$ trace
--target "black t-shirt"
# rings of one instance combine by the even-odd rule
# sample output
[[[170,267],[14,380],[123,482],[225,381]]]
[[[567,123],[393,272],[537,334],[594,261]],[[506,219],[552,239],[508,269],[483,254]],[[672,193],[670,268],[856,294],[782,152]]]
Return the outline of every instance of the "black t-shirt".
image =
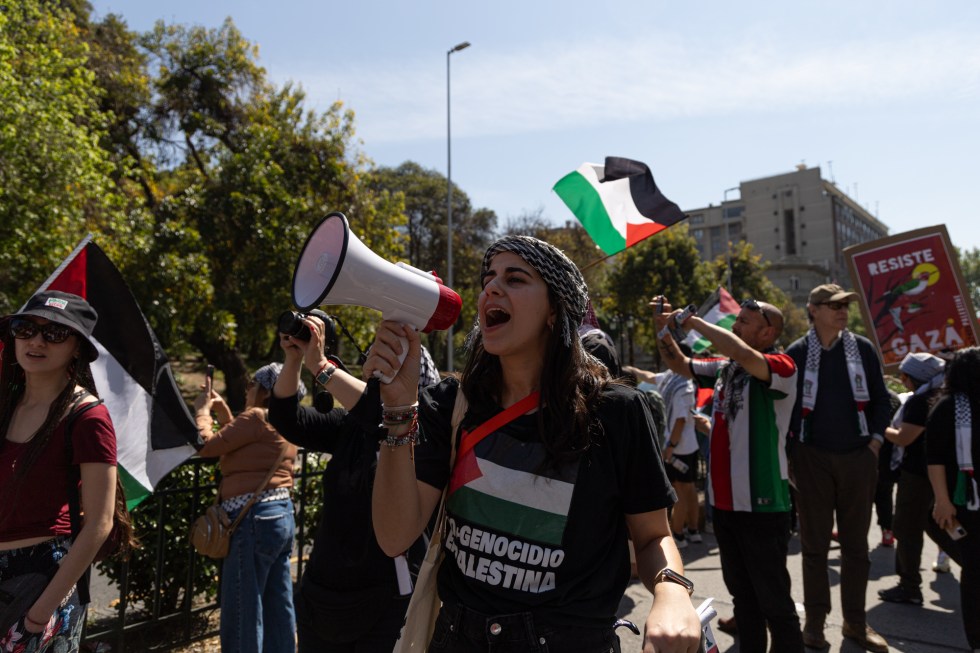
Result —
[[[956,482],[959,472],[956,455],[955,412],[954,396],[942,396],[934,406],[927,420],[927,429],[929,436],[926,442],[926,460],[928,465],[945,465],[947,487],[950,499],[954,498]],[[970,404],[972,415],[972,458],[975,465],[980,459],[980,403],[971,399]]]
[[[668,508],[676,500],[654,442],[655,427],[645,399],[634,389],[611,383],[595,410],[603,430],[580,460],[557,469],[545,462],[544,448],[538,436],[536,414],[523,415],[487,437],[456,462],[447,503],[448,526],[444,546],[448,555],[439,571],[439,593],[443,601],[490,615],[534,611],[536,624],[609,626],[630,578],[625,516]],[[451,415],[459,382],[450,378],[422,393],[419,416],[424,440],[415,450],[417,478],[441,490],[449,481]],[[477,427],[468,413],[461,426],[464,431]]]
[[[923,431],[913,442],[905,447],[901,468],[903,472],[908,472],[923,477],[927,477],[927,467],[925,453],[926,447],[927,431]],[[920,394],[914,394],[906,400],[902,417],[903,423],[925,427],[927,422],[930,404],[938,389]]]

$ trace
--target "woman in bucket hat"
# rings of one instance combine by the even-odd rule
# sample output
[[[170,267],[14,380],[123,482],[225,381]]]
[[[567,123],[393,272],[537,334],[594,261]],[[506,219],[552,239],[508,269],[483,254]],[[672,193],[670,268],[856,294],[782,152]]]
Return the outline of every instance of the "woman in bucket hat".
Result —
[[[55,290],[36,293],[21,311],[0,320],[0,335],[3,345],[0,373],[0,431],[5,437],[0,443],[0,582],[36,571],[51,576],[45,589],[8,630],[0,634],[0,649],[7,651],[77,651],[85,614],[76,585],[86,572],[112,528],[116,485],[116,438],[108,412],[97,398],[89,364],[99,356],[91,334],[99,316],[81,296]],[[79,466],[84,522],[73,539],[69,505],[72,465]],[[66,440],[66,416],[89,404],[96,404],[71,420],[71,461]]]

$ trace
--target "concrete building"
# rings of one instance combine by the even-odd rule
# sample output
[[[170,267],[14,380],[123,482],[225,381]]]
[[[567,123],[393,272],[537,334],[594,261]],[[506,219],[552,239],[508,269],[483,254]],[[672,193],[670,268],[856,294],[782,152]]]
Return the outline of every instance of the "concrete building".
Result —
[[[745,240],[752,244],[755,252],[772,264],[766,275],[797,303],[805,303],[809,290],[819,284],[834,281],[850,287],[849,275],[842,251],[845,247],[887,236],[888,228],[833,183],[822,178],[819,166],[812,169],[800,164],[794,172],[741,182],[737,188],[727,189],[721,205],[684,211],[689,215],[689,227],[705,260],[727,254],[729,242]],[[739,190],[739,199],[728,199],[728,193]]]

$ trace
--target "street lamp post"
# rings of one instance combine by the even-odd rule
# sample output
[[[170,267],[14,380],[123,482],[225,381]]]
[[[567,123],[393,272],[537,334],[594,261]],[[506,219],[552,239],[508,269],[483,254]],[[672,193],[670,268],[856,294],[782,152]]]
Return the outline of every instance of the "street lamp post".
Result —
[[[731,294],[732,288],[732,273],[731,250],[731,242],[728,229],[728,209],[727,205],[729,192],[741,190],[739,187],[733,187],[724,190],[722,207],[722,227],[725,231],[726,242],[728,243],[726,250],[727,280],[727,289]]]
[[[447,51],[446,69],[447,73],[447,284],[451,289],[453,285],[453,236],[452,203],[451,160],[451,127],[450,58],[453,53],[460,51],[470,46],[469,41],[463,41]],[[447,331],[447,350],[446,365],[447,371],[452,372],[454,368],[453,353],[454,355],[453,336],[454,330],[451,324]]]
[[[634,349],[633,338],[635,323],[635,319],[632,314],[628,314],[626,321],[628,345],[628,362],[630,366],[634,366]]]

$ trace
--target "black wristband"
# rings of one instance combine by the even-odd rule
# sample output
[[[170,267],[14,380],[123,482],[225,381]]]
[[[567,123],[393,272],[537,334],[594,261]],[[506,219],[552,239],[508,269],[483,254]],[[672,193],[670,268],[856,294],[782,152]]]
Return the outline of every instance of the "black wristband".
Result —
[[[676,448],[676,446],[680,443],[670,442],[669,440],[668,445],[668,447],[672,448]]]

